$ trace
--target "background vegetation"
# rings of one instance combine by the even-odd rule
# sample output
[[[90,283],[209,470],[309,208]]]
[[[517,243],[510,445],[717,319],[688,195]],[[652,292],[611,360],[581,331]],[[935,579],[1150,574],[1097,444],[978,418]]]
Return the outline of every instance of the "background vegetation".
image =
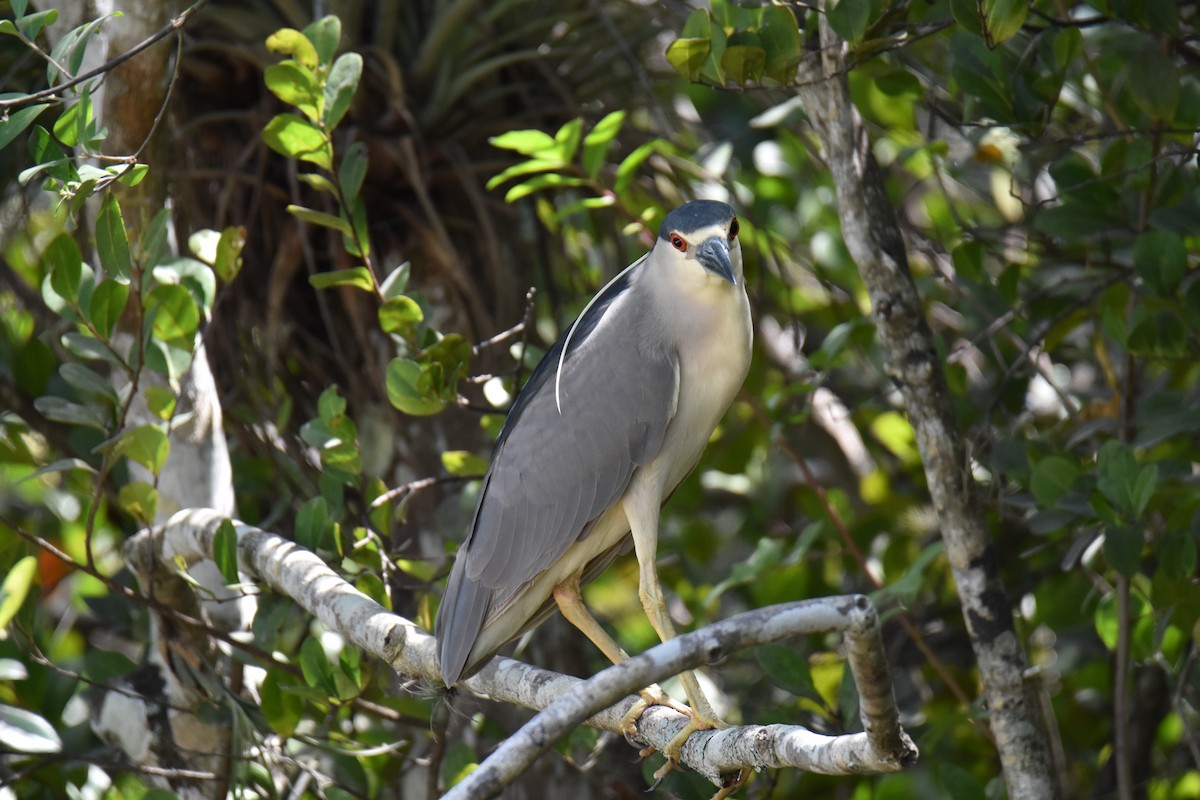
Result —
[[[832,185],[789,85],[821,12],[850,46],[852,97],[868,124],[971,449],[966,469],[986,499],[1002,575],[1030,661],[1063,796],[1200,798],[1196,647],[1200,378],[1193,355],[1200,339],[1200,210],[1197,6],[1169,0],[858,2],[761,6],[468,0],[326,4],[339,23],[289,2],[210,2],[134,60],[161,53],[165,110],[146,146],[112,139],[125,125],[95,99],[107,72],[36,97],[130,48],[111,45],[132,18],[6,2],[0,22],[0,536],[0,793],[15,797],[141,797],[157,778],[128,768],[89,726],[101,690],[134,672],[146,649],[147,613],[120,558],[122,541],[154,518],[191,358],[202,339],[224,411],[237,517],[312,545],[367,593],[427,627],[475,496],[477,475],[512,394],[544,348],[609,277],[643,252],[664,211],[693,196],[725,198],[739,210],[757,336],[753,371],[700,466],[663,511],[660,571],[681,625],[697,625],[757,606],[820,595],[867,591],[888,612],[885,632],[904,718],[923,755],[914,771],[885,777],[831,778],[788,772],[758,776],[744,797],[1004,797],[970,649],[911,430],[882,367],[866,293],[841,237]],[[228,660],[265,682],[256,701],[230,684],[212,688],[217,717],[237,723],[229,786],[243,796],[434,797],[516,725],[524,712],[442,696],[362,663],[289,604],[262,597],[251,646],[225,641]],[[730,701],[729,719],[846,731],[858,724],[834,638],[745,653],[708,672]],[[581,729],[513,793],[633,797],[658,763],[634,764],[628,747]],[[635,566],[619,562],[585,596],[631,652],[657,642],[637,600]],[[590,675],[604,660],[556,619],[523,644],[518,657],[553,669]],[[695,775],[672,774],[658,792],[696,798],[712,789]],[[132,390],[141,381],[151,417],[132,423]],[[154,180],[169,201],[144,206]]]

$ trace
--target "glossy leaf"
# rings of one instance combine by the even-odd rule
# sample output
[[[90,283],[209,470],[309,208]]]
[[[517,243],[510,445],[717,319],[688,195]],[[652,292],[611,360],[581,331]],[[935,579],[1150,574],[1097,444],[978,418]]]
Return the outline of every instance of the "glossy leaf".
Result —
[[[468,451],[444,451],[441,456],[443,468],[451,475],[469,478],[480,477],[486,472],[488,465],[488,460]]]
[[[389,402],[399,410],[412,416],[425,416],[438,413],[445,407],[445,402],[436,396],[427,380],[423,380],[424,371],[419,363],[406,358],[396,358],[389,363],[386,374],[386,385]]]
[[[114,280],[103,280],[94,290],[91,298],[89,314],[92,323],[100,337],[106,339],[110,337],[115,329],[125,309],[129,292],[128,284],[118,282]]]
[[[238,539],[236,531],[230,520],[224,519],[220,524],[214,536],[213,543],[213,559],[227,584],[233,584],[239,582],[238,567]]]
[[[374,286],[370,273],[365,267],[360,266],[352,268],[323,273],[310,276],[309,283],[316,288],[323,289],[338,286],[350,286],[370,292],[374,290]]]
[[[23,604],[37,576],[37,558],[33,556],[24,556],[12,565],[0,586],[0,630],[6,629]]]
[[[326,130],[334,130],[349,110],[361,76],[363,64],[361,56],[356,53],[345,53],[337,58],[329,72],[324,92],[325,100],[324,104],[325,110],[323,121]]]
[[[319,64],[317,50],[307,36],[297,30],[289,28],[285,28],[277,31],[269,36],[266,41],[267,48],[272,52],[293,57],[301,66],[310,71],[315,70]]]
[[[264,129],[262,135],[265,142],[276,152],[282,155],[310,162],[327,169],[332,169],[332,147],[327,135],[314,125],[294,114],[281,114],[273,118]]]
[[[118,504],[124,512],[134,518],[147,522],[155,521],[159,502],[158,490],[149,483],[141,481],[131,481],[122,485],[118,493]]]
[[[395,333],[402,334],[408,331],[423,320],[423,313],[420,306],[412,299],[403,295],[387,299],[379,309],[378,315],[381,328],[387,333]]]
[[[128,281],[131,273],[131,259],[129,242],[121,210],[115,195],[110,192],[105,195],[98,212],[95,230],[97,250],[99,254],[101,264],[109,276],[120,281]]]

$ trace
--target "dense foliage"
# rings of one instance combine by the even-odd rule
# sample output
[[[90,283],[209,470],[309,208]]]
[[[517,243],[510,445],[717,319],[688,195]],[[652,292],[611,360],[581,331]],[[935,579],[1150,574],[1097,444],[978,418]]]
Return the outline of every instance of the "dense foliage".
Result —
[[[987,506],[1002,575],[1031,664],[1063,796],[1200,797],[1197,543],[1200,379],[1192,354],[1200,342],[1200,224],[1198,8],[1169,0],[858,2],[688,7],[515,0],[492,4],[374,1],[315,21],[287,3],[210,2],[146,50],[179,47],[156,151],[110,151],[107,133],[123,110],[103,92],[106,41],[131,18],[85,16],[66,26],[55,9],[0,2],[0,172],[0,797],[141,797],[157,777],[130,767],[90,729],[101,692],[134,674],[147,652],[147,608],[121,558],[121,543],[171,505],[160,493],[179,429],[190,423],[189,368],[203,340],[225,415],[238,517],[309,545],[371,597],[427,627],[504,409],[542,350],[608,278],[643,251],[666,209],[691,196],[727,198],[739,211],[756,329],[755,366],[697,470],[662,514],[659,572],[684,628],[777,602],[848,592],[870,593],[881,606],[904,721],[922,751],[915,770],[885,777],[835,778],[784,772],[756,777],[744,797],[1003,797],[973,660],[911,429],[883,366],[864,286],[840,236],[834,190],[790,87],[823,13],[851,51],[850,87],[883,168],[971,453],[966,469]],[[236,730],[229,787],[241,796],[437,796],[517,724],[517,712],[398,683],[281,598],[260,596],[251,641],[225,636],[215,662],[240,679],[211,686],[212,713]],[[729,702],[729,721],[797,723],[832,733],[856,728],[857,714],[836,636],[744,652],[707,672]],[[530,776],[531,797],[553,784],[590,798],[640,790],[660,761],[634,766],[627,746],[581,729]],[[587,600],[630,652],[657,643],[637,600],[637,567],[622,560],[584,592]],[[605,664],[571,629],[555,620],[538,630],[517,657],[557,670],[591,674]],[[671,774],[658,791],[699,798],[712,788],[692,774]],[[153,215],[136,214],[156,176],[167,198]],[[228,548],[217,559],[229,579],[237,574]]]

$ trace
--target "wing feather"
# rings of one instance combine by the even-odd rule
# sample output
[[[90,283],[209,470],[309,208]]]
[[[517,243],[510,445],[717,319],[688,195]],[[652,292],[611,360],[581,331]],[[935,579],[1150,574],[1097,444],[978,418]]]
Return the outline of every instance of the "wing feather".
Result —
[[[676,404],[678,374],[675,354],[647,344],[654,320],[631,287],[632,269],[608,286],[568,333],[548,352],[517,399],[494,450],[470,534],[458,554],[437,621],[440,659],[448,685],[483,663],[491,654],[470,653],[481,629],[525,592],[533,579],[563,555],[624,492],[637,466],[651,462],[659,451]]]

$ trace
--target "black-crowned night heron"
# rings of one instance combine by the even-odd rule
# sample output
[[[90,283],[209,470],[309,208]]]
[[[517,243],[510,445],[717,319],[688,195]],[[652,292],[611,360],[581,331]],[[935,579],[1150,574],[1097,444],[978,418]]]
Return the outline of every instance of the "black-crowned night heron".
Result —
[[[540,362],[514,403],[494,449],[469,535],[457,554],[435,625],[442,676],[449,687],[478,670],[506,643],[543,621],[556,607],[615,663],[628,657],[585,608],[579,587],[597,576],[632,543],[639,563],[640,599],[655,630],[664,642],[675,635],[655,568],[659,508],[698,461],[714,429],[743,382],[750,363],[752,329],[735,214],[725,203],[701,200],[687,203],[666,216],[653,249],[609,282]],[[680,676],[691,707],[692,722],[668,749],[669,767],[690,732],[720,723],[691,672]],[[643,703],[625,720],[628,732],[648,703],[668,701],[660,691],[645,691]]]

